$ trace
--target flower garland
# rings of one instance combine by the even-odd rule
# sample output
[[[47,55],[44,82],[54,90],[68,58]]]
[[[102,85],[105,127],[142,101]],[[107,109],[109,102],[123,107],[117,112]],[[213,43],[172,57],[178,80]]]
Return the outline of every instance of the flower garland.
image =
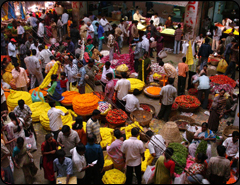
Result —
[[[210,78],[211,82],[213,82],[221,85],[222,84],[227,84],[231,85],[234,89],[236,85],[236,82],[232,79],[225,75],[214,75],[216,76],[211,76]]]
[[[109,123],[114,124],[116,125],[125,123],[127,119],[127,114],[123,111],[120,109],[119,110],[115,109],[114,110],[110,110],[107,115],[106,118],[106,119]]]
[[[102,178],[103,183],[106,184],[124,184],[126,180],[126,177],[124,173],[119,170],[114,168],[114,169],[109,170],[105,172]]]
[[[6,100],[7,105],[10,109],[12,112],[17,105],[18,107],[18,101],[22,99],[26,102],[24,103],[28,105],[32,104],[32,101],[31,94],[25,91],[17,91],[10,89],[10,95],[8,95],[7,102]]]
[[[80,95],[81,94],[75,91],[66,91],[62,93],[62,96],[65,98],[60,102],[63,104],[72,104],[72,102],[75,96]]]
[[[142,80],[144,83],[144,60],[142,60]]]
[[[45,109],[49,110],[51,108],[49,104],[45,102],[34,102],[36,103],[31,103],[33,104],[29,105],[29,107],[32,113],[31,118],[32,116],[32,121],[35,122],[39,122],[40,120],[40,116],[45,110]]]
[[[134,78],[130,78],[126,79],[129,80],[131,85],[131,90],[128,92],[133,92],[134,90],[135,89],[139,89],[137,90],[141,91],[145,85],[146,84],[142,81],[138,79]]]
[[[159,87],[149,86],[151,87],[149,87],[146,89],[149,94],[154,95],[160,95],[161,88]]]
[[[200,102],[196,97],[188,95],[180,95],[182,96],[178,96],[175,100],[176,103],[178,103],[178,105],[184,108],[196,108],[200,106],[201,104]]]

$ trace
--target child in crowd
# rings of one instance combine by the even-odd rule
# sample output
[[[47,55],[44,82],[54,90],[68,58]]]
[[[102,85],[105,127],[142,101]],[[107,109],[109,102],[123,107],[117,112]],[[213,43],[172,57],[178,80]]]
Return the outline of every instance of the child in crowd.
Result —
[[[62,91],[62,93],[66,91],[67,89],[67,85],[68,79],[66,77],[66,73],[65,72],[61,72],[61,76],[60,83]]]

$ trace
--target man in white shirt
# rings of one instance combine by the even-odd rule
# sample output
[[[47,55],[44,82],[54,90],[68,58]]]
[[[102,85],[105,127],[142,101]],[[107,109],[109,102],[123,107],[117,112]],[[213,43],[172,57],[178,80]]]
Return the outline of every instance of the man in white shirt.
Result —
[[[107,83],[108,83],[108,81],[106,77],[106,74],[111,73],[112,73],[113,77],[114,76],[114,72],[112,68],[111,67],[110,68],[111,64],[108,60],[103,67],[103,70],[101,78],[102,85],[102,89],[104,93],[105,92],[105,88]]]
[[[212,46],[212,50],[216,50],[218,48],[219,44],[220,37],[222,36],[222,32],[221,29],[220,29],[216,26],[215,25],[213,32],[213,37]]]
[[[36,38],[37,38],[38,23],[37,25],[38,22],[38,19],[34,17],[33,17],[32,13],[30,13],[30,17],[27,19],[27,23],[31,25],[29,26],[32,26],[33,32],[33,37]]]
[[[127,95],[129,90],[131,89],[131,85],[129,80],[125,79],[127,78],[127,74],[126,72],[122,72],[121,75],[122,78],[121,79],[117,81],[115,88],[115,91],[117,91],[117,101],[116,105],[123,110],[125,110],[125,103],[126,105],[125,101],[122,100],[123,97]]]
[[[128,113],[130,113],[136,110],[142,110],[144,109],[140,108],[140,106],[138,98],[137,99],[136,95],[139,94],[139,90],[138,89],[134,89],[133,94],[128,94],[121,99],[126,102],[125,109]]]
[[[8,46],[8,54],[11,59],[13,64],[17,62],[16,53],[17,55],[16,43],[18,42],[13,38],[12,38],[9,43]]]
[[[233,131],[232,136],[233,137],[228,137],[223,143],[222,145],[226,147],[226,153],[228,157],[229,160],[235,162],[232,164],[232,168],[233,167],[237,165],[235,164],[239,158],[239,132],[237,131]]]
[[[25,31],[23,27],[22,26],[18,20],[17,26],[17,30],[18,38],[19,40],[24,38],[24,35]]]
[[[92,22],[87,22],[87,29],[86,27],[87,31],[87,38],[89,34],[93,40],[94,36],[94,29],[92,24],[90,23]]]
[[[124,19],[123,19],[119,22],[121,23],[117,26],[121,29],[122,32],[121,37],[122,43],[121,41],[121,46],[118,47],[122,48],[122,47],[124,39],[124,36],[128,35],[127,34],[126,27],[125,29]]]
[[[37,58],[39,55],[39,51],[38,47],[39,45],[38,40],[34,40],[34,43],[31,44],[29,50],[32,50],[30,51],[35,50],[36,50],[36,54]]]
[[[153,160],[151,165],[155,165],[155,164],[157,160],[160,156],[161,155],[163,154],[166,148],[166,143],[162,136],[158,134],[154,135],[153,131],[149,130],[146,132],[146,136],[147,135],[151,138],[148,143],[148,147],[149,151],[152,156],[153,158],[154,156],[154,160]]]
[[[91,20],[86,13],[85,15],[84,13],[84,18],[82,19],[85,23],[86,25],[88,21],[89,22],[91,23]]]
[[[40,18],[39,20],[40,22],[38,28],[38,32],[37,32],[39,40],[40,41],[44,41],[44,23],[43,25],[44,20]]]
[[[144,145],[142,141],[137,139],[137,138],[139,134],[139,129],[136,127],[135,127],[131,129],[132,138],[131,136],[128,140],[126,140],[124,141],[121,147],[121,150],[123,154],[123,158],[125,158],[126,164],[127,165],[126,180],[125,184],[132,184],[133,170],[134,168],[137,178],[138,184],[141,184],[142,177],[141,170],[141,158],[142,158],[144,162],[145,159],[144,154],[145,150]]]
[[[68,13],[67,15],[67,11],[68,10],[64,9],[64,14],[63,12],[61,20],[63,24],[63,35],[67,34],[67,24],[69,17]]]
[[[135,14],[133,16],[133,20],[135,20],[139,22],[140,22],[140,19],[144,19],[145,21],[146,17],[143,17],[139,12],[139,10],[136,10]]]
[[[67,88],[68,92],[70,89],[69,90],[70,86],[70,83],[77,83],[77,81],[78,79],[74,77],[78,74],[78,68],[76,64],[73,64],[72,59],[69,58],[68,61],[69,62],[65,67],[65,71],[67,79],[68,77]]]
[[[46,75],[45,70],[46,65],[51,61],[50,58],[51,55],[52,57],[52,54],[50,50],[48,49],[44,49],[43,45],[39,45],[41,46],[38,46],[39,52],[39,60],[41,61],[42,71],[43,77],[47,76]]]
[[[47,114],[49,119],[49,124],[51,131],[54,135],[54,138],[57,142],[58,134],[60,131],[60,127],[61,129],[63,125],[62,122],[61,115],[64,116],[68,115],[70,113],[68,112],[64,113],[62,110],[58,109],[55,108],[55,103],[54,101],[50,101],[49,104],[51,107],[51,108],[48,112]]]
[[[100,20],[99,22],[102,27],[103,27],[104,31],[104,33],[105,31],[107,36],[109,33],[109,31],[113,30],[112,29],[112,27],[106,18],[104,14],[103,16]]]
[[[151,20],[155,21],[153,23],[153,25],[157,27],[159,25],[160,21],[158,15],[158,13],[155,13],[151,18]]]
[[[169,84],[168,84],[161,89],[160,94],[160,98],[159,103],[161,103],[161,108],[157,116],[157,118],[162,119],[164,116],[164,121],[167,122],[169,118],[169,115],[171,111],[172,104],[173,104],[175,99],[177,96],[177,89],[173,86],[174,80],[174,78],[168,78],[168,80]]]

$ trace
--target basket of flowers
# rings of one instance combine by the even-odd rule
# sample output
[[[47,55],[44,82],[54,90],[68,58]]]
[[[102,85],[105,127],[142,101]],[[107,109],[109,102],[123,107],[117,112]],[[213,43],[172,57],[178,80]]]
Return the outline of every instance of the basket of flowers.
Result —
[[[200,102],[196,97],[188,95],[180,95],[182,96],[178,96],[175,100],[175,101],[179,106],[180,109],[184,112],[194,112],[201,104]]]
[[[116,127],[124,125],[127,119],[127,115],[123,110],[119,109],[120,110],[116,109],[112,109],[114,110],[110,110],[107,114],[106,119],[109,124],[109,127],[112,128],[116,128]]]
[[[157,86],[148,86],[144,88],[144,93],[148,96],[152,98],[159,98],[160,96],[161,87]]]

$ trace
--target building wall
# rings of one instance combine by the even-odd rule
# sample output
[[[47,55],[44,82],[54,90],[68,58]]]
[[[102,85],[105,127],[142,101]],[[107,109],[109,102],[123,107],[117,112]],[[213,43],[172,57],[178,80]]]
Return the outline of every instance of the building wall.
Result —
[[[223,17],[222,13],[225,7],[226,2],[224,1],[216,1],[215,4],[215,8],[213,18],[213,22],[220,22],[221,24]]]

